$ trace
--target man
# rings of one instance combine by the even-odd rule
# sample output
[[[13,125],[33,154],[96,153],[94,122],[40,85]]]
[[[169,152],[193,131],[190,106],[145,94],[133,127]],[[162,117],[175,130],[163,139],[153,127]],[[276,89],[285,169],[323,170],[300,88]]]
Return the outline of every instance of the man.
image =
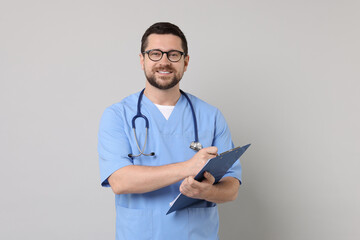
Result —
[[[214,185],[214,177],[209,173],[204,173],[205,180],[201,182],[194,181],[194,177],[209,159],[215,157],[217,153],[227,151],[233,147],[228,127],[220,111],[190,94],[181,93],[179,83],[188,66],[189,58],[186,38],[178,27],[170,23],[156,23],[145,32],[142,39],[140,62],[147,80],[144,92],[133,94],[106,109],[100,122],[98,149],[99,153],[101,180],[102,186],[110,186],[115,194],[116,204],[116,239],[182,239],[218,239],[219,218],[216,203],[222,203],[236,199],[240,184],[241,168],[238,160],[218,183]],[[194,206],[166,215],[170,204],[180,192],[187,196],[205,200]],[[188,146],[194,139],[195,131],[191,104],[192,103],[197,121],[198,138],[204,148],[197,152]]]

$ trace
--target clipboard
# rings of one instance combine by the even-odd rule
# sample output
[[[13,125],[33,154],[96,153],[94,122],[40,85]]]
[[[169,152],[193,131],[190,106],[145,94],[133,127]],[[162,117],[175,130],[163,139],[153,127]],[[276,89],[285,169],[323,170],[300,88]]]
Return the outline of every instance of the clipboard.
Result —
[[[215,180],[214,184],[218,183],[228,170],[240,157],[247,149],[251,144],[249,144],[242,147],[237,147],[225,152],[214,158],[210,159],[195,177],[194,179],[200,182],[204,179],[204,172],[206,171],[210,173],[214,176]],[[167,215],[172,212],[188,207],[201,201],[206,201],[201,199],[196,199],[188,197],[180,193],[170,204],[170,208],[166,214]]]

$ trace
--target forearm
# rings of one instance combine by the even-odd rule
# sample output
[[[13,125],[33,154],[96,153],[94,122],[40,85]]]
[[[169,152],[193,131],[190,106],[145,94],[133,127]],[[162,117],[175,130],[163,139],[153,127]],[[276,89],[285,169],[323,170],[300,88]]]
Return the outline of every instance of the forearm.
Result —
[[[238,179],[231,177],[226,177],[221,180],[217,184],[213,185],[206,195],[205,200],[216,203],[222,203],[235,200],[237,197],[240,184]]]
[[[189,176],[195,176],[206,163],[208,159],[213,158],[217,153],[217,147],[207,147],[209,148],[204,148],[198,152],[189,160],[182,162],[159,166],[148,166],[130,165],[122,168],[114,172],[108,179],[109,182],[112,189],[115,194],[144,193],[157,190],[175,183]]]
[[[130,165],[122,168],[118,170],[111,175],[108,180],[113,191],[117,194],[140,193],[144,193],[156,190],[167,186],[177,182],[183,179],[188,176],[186,162],[181,162],[172,164],[160,166],[146,166]]]

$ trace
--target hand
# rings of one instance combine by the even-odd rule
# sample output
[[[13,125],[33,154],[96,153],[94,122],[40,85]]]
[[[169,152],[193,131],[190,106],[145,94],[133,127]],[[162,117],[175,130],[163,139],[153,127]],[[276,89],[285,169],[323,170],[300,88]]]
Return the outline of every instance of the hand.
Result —
[[[207,198],[211,192],[215,179],[209,172],[205,172],[204,175],[205,179],[201,182],[195,181],[194,177],[190,176],[184,179],[184,180],[180,186],[180,192],[185,195],[192,198],[201,199],[207,199]]]
[[[211,147],[204,148],[197,152],[192,158],[187,161],[186,160],[187,166],[188,177],[189,176],[194,176],[201,170],[208,160],[213,158],[217,156],[217,151],[218,151],[217,147],[213,147],[215,146]]]

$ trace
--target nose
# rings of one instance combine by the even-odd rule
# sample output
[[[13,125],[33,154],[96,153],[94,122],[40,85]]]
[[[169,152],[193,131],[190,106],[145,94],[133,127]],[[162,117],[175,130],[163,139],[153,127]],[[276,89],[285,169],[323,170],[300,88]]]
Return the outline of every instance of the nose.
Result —
[[[161,59],[160,61],[159,59],[159,62],[160,64],[169,65],[171,64],[171,62],[168,58],[168,54],[167,56],[168,53],[163,53],[163,55]]]

